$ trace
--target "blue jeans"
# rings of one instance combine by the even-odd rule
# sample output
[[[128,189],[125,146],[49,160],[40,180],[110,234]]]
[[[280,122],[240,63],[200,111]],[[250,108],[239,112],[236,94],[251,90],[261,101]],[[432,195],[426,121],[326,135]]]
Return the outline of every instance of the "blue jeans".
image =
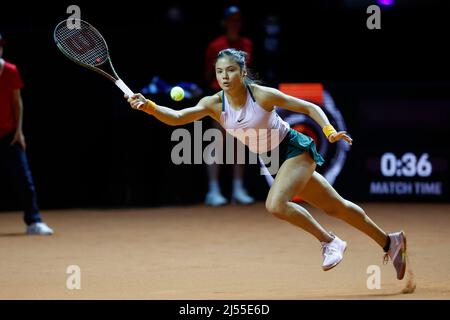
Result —
[[[0,165],[11,178],[12,185],[19,196],[20,201],[22,208],[24,211],[24,222],[28,225],[35,222],[40,222],[42,221],[39,210],[36,192],[26,154],[22,147],[17,143],[11,146],[10,144],[14,137],[14,133],[12,133],[0,138]]]

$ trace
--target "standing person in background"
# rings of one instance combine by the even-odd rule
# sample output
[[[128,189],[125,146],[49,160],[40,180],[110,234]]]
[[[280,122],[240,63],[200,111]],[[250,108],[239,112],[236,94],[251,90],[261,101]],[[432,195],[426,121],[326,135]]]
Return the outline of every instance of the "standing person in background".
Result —
[[[48,235],[53,234],[53,230],[46,225],[42,220],[37,202],[37,197],[35,188],[25,151],[26,145],[24,135],[22,130],[23,108],[23,104],[21,96],[21,89],[23,85],[19,72],[16,66],[6,61],[2,57],[5,42],[0,33],[0,166],[4,169],[5,173],[10,175],[13,186],[19,195],[24,212],[24,221],[27,226],[26,230],[27,234]]]
[[[221,89],[216,79],[215,70],[215,62],[220,51],[227,48],[234,48],[237,50],[245,51],[248,55],[247,60],[247,64],[251,64],[253,53],[253,43],[249,38],[241,36],[242,22],[242,15],[240,9],[234,5],[225,9],[224,16],[223,25],[225,29],[225,33],[210,42],[207,48],[205,60],[205,80],[208,87],[207,94],[211,94],[215,93]],[[205,200],[205,205],[218,206],[226,204],[227,200],[222,194],[219,181],[219,166],[216,162],[207,166],[208,180],[208,191]],[[250,204],[254,203],[254,199],[249,195],[244,187],[243,179],[244,177],[244,165],[234,163],[233,168],[232,197],[232,202],[243,204]],[[213,122],[213,127],[221,130],[225,135],[225,132],[217,123]]]

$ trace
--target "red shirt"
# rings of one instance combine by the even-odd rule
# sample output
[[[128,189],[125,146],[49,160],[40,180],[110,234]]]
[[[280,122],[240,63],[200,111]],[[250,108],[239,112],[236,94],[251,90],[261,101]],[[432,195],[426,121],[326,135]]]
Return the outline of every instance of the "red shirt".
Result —
[[[230,42],[225,35],[219,37],[214,40],[209,44],[206,52],[205,63],[205,68],[215,74],[214,64],[216,60],[218,54],[221,50],[229,48],[233,48],[237,50],[244,51],[248,54],[246,63],[250,65],[253,51],[253,44],[251,40],[245,37],[241,37],[236,41]],[[209,86],[211,89],[219,91],[221,89],[215,77],[214,76]]]
[[[24,86],[18,70],[16,66],[8,62],[4,61],[3,70],[0,75],[0,138],[13,131],[16,129],[17,121],[14,116],[13,107],[13,90],[20,89]]]

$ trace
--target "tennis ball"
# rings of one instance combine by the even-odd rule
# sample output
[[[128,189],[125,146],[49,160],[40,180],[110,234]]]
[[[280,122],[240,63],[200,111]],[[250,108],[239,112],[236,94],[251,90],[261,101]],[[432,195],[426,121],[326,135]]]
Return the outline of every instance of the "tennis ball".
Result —
[[[176,101],[181,101],[184,97],[184,91],[181,87],[177,86],[176,86],[171,89],[170,94],[171,98]]]

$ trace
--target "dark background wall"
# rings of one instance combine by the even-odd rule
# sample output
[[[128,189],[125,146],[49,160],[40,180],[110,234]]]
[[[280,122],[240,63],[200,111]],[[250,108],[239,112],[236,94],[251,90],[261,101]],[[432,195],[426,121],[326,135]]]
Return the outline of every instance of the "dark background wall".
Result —
[[[188,1],[140,2],[133,0],[125,4],[85,1],[38,2],[31,4],[11,3],[0,10],[0,31],[7,40],[4,57],[18,66],[25,84],[23,94],[25,110],[24,129],[28,144],[28,154],[42,208],[109,206],[155,206],[198,203],[203,200],[207,181],[204,165],[173,165],[169,155],[175,143],[169,140],[173,129],[148,116],[130,109],[117,88],[97,74],[73,64],[58,51],[52,39],[53,27],[67,17],[66,8],[72,3],[81,7],[81,18],[90,22],[102,32],[108,43],[113,63],[119,74],[131,88],[138,90],[148,84],[155,74],[171,82],[188,81],[203,85],[204,53],[208,42],[221,32],[220,19],[224,8],[231,3],[241,5],[244,18],[243,34],[252,38],[256,45],[254,69],[263,75],[268,66],[263,46],[264,36],[264,22],[268,15],[278,15],[281,27],[277,82],[321,82],[334,98],[355,141],[344,167],[335,184],[343,195],[358,200],[448,201],[448,137],[450,133],[448,126],[450,105],[449,50],[445,43],[449,39],[448,5],[437,1],[398,1],[396,6],[382,10],[382,30],[366,29],[366,5],[374,2],[330,1],[302,1],[298,3],[278,1],[263,5],[256,1],[218,1],[204,2]],[[442,196],[408,197],[397,196],[375,197],[368,193],[368,181],[381,175],[370,171],[368,163],[386,151],[395,152],[400,156],[407,152],[430,153],[437,165],[432,177],[443,182],[444,190]],[[268,189],[255,164],[247,170],[248,189],[259,199],[263,199]],[[16,209],[18,204],[4,173],[0,173],[0,210]],[[178,108],[194,105],[195,99],[177,103],[163,95],[154,97],[158,103]],[[168,12],[173,5],[180,7],[184,17],[176,23],[169,21]],[[228,194],[231,166],[225,166],[223,187]],[[183,126],[192,132],[193,124]]]

